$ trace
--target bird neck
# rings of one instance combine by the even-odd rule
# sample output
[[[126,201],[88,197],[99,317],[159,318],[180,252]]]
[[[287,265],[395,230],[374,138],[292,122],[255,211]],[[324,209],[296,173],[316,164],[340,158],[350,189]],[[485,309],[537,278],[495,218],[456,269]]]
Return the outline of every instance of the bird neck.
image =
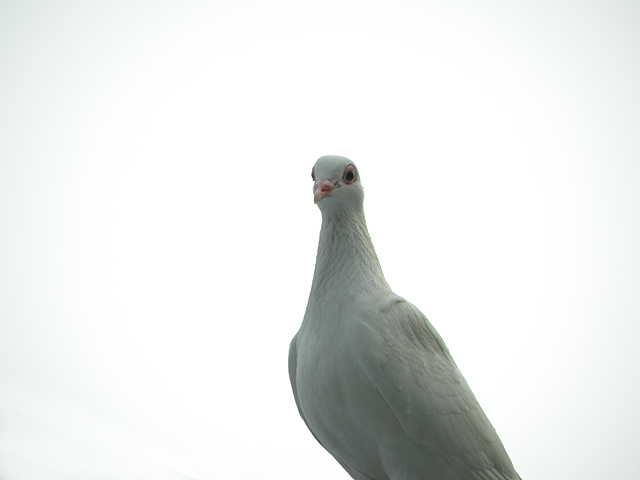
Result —
[[[325,298],[335,301],[343,296],[352,296],[390,290],[383,273],[366,225],[364,212],[360,210],[338,215],[323,214],[323,217],[312,287],[311,297],[318,299]]]

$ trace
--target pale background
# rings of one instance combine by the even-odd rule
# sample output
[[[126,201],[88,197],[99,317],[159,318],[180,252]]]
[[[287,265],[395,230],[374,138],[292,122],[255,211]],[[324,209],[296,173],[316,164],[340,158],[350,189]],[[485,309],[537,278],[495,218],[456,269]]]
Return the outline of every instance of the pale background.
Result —
[[[0,478],[134,478],[119,456],[199,479],[348,479],[340,467],[315,441],[297,415],[287,376],[288,344],[302,320],[312,276],[321,216],[312,201],[311,166],[323,154],[347,155],[358,165],[367,195],[365,206],[370,231],[391,287],[420,308],[441,333],[525,480],[632,478],[637,475],[640,406],[640,3],[635,1],[262,1],[2,1],[0,12]]]

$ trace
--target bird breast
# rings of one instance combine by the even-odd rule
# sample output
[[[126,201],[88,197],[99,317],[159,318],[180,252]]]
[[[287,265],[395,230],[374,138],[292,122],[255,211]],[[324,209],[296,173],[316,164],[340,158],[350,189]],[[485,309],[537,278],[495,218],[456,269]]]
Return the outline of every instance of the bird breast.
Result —
[[[380,471],[380,461],[379,446],[381,438],[388,438],[391,443],[406,442],[406,436],[387,404],[359,364],[354,354],[357,349],[352,343],[359,340],[353,333],[352,321],[357,321],[355,313],[351,311],[351,315],[343,316],[340,320],[315,318],[317,322],[306,322],[299,333],[297,377],[298,399],[302,413],[309,428],[327,450],[334,455],[343,466],[349,465],[373,478],[384,478],[384,473]],[[313,328],[314,324],[321,324],[323,328]],[[331,313],[329,308],[325,313]]]

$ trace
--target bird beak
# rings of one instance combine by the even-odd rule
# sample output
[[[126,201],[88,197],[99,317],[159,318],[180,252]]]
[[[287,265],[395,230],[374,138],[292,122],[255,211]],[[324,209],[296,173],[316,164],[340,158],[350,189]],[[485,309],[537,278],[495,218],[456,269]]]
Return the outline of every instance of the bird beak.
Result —
[[[317,204],[321,200],[329,195],[334,189],[338,187],[338,184],[333,184],[328,178],[323,180],[317,181],[314,185],[314,203]]]

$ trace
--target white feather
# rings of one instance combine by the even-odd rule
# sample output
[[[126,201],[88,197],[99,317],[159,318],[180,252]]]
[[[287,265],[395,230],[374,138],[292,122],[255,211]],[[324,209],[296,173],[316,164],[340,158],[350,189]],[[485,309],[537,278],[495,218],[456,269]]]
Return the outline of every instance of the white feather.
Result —
[[[319,159],[314,167],[315,180],[328,180],[338,186],[317,204],[322,212],[322,225],[311,292],[301,328],[290,343],[289,370],[294,396],[301,416],[315,437],[356,480],[487,480],[515,480],[519,478],[498,436],[481,408],[438,333],[418,309],[393,293],[385,280],[367,229],[363,209],[364,194],[358,172],[356,181],[350,184],[343,179],[346,167],[354,163],[343,157],[327,156]]]

